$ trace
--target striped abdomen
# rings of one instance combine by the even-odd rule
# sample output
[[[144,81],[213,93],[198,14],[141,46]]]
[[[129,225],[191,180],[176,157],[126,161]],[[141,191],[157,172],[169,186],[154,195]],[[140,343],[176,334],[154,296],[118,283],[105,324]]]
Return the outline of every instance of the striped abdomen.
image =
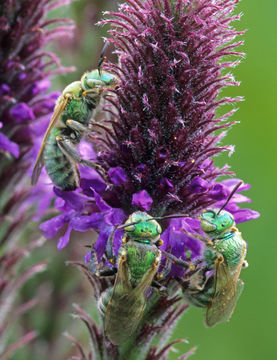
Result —
[[[73,160],[72,160],[61,151],[58,145],[55,137],[65,131],[68,131],[68,129],[59,128],[55,127],[52,131],[49,136],[45,145],[43,156],[46,169],[47,172],[54,184],[60,188],[65,191],[75,190],[79,185],[79,179],[80,179],[78,167],[76,165]]]

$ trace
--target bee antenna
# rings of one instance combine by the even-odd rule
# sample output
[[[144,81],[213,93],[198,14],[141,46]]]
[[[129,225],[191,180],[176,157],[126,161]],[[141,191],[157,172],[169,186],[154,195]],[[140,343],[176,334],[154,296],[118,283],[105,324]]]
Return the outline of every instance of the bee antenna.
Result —
[[[101,67],[103,63],[106,59],[106,57],[104,55],[106,49],[108,45],[108,43],[106,40],[105,43],[101,51],[98,64],[98,68],[97,66],[98,70],[99,76],[101,76]]]
[[[160,220],[172,218],[176,218],[189,217],[189,215],[187,214],[171,214],[173,215],[169,215],[160,217],[152,217],[152,218],[147,220],[147,221],[154,220]]]
[[[233,196],[234,194],[241,185],[242,185],[243,181],[240,181],[233,189],[231,193],[224,204],[223,205],[218,212],[217,215],[219,215],[219,214],[225,207]]]
[[[140,220],[133,222],[129,222],[131,223],[121,225],[117,225],[116,229],[123,229],[132,225],[135,225],[141,222],[147,222],[153,220],[161,220],[171,218],[178,218],[187,217],[190,215],[186,214],[171,214],[173,215],[169,215],[161,217],[152,217],[144,220]]]

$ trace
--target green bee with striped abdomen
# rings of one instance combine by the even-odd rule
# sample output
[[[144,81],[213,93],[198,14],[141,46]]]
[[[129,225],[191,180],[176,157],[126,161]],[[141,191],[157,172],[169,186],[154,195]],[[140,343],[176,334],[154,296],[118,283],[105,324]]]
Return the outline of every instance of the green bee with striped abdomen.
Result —
[[[183,293],[186,299],[194,306],[207,308],[205,319],[205,323],[209,327],[213,326],[221,322],[228,321],[232,314],[238,299],[243,289],[244,284],[239,278],[242,267],[246,267],[247,263],[245,259],[246,253],[246,243],[243,239],[240,232],[236,227],[233,215],[230,212],[222,210],[226,205],[241,183],[239,183],[233,190],[224,205],[219,209],[208,209],[202,212],[200,216],[200,225],[207,237],[191,234],[187,234],[198,239],[205,243],[205,247],[203,255],[203,259],[199,260],[194,270],[191,264],[176,258],[170,254],[164,253],[171,261],[185,268],[191,268],[187,275],[187,279],[180,279],[180,283],[183,289]],[[211,277],[206,277],[206,273],[212,269],[214,273]],[[205,266],[201,265],[201,260],[204,260]]]
[[[51,120],[44,136],[32,175],[32,184],[36,184],[43,166],[45,164],[47,172],[54,184],[63,190],[68,191],[76,189],[79,185],[80,178],[79,171],[77,164],[79,163],[93,168],[103,175],[103,169],[95,163],[81,158],[80,154],[75,148],[80,142],[84,134],[88,132],[89,124],[94,111],[100,101],[103,91],[115,88],[117,84],[117,78],[113,75],[107,72],[100,70],[100,66],[103,61],[102,56],[97,69],[84,74],[80,81],[76,81],[68,85],[58,99]]]
[[[160,236],[161,232],[161,228],[158,222],[145,212],[138,211],[133,213],[122,227],[125,232],[122,245],[118,257],[118,267],[114,286],[103,293],[98,304],[100,310],[104,318],[104,329],[106,335],[112,343],[117,345],[125,342],[134,332],[137,329],[145,308],[149,290],[160,263],[161,253],[157,246],[161,243]]]

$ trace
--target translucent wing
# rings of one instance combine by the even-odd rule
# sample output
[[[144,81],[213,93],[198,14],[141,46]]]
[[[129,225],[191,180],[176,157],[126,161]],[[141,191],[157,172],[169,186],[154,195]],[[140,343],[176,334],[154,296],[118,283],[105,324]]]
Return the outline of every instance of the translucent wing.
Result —
[[[237,267],[236,271],[231,275],[229,268],[225,261],[220,263],[216,264],[215,268],[214,283],[214,293],[211,299],[207,309],[206,318],[206,324],[209,328],[221,322],[228,321],[232,314],[235,307],[237,301],[243,289],[244,284],[239,278],[240,273],[242,265],[244,260],[244,256],[242,256],[241,260]]]
[[[66,106],[68,102],[68,97],[63,97],[61,101],[57,103],[47,129],[44,135],[42,142],[35,164],[32,174],[31,180],[31,184],[34,185],[37,183],[41,170],[43,166],[43,153],[45,145],[46,142],[50,134],[50,133],[59,119]]]
[[[104,324],[105,333],[113,344],[117,345],[126,341],[137,328],[142,317],[145,308],[148,292],[158,267],[159,259],[157,258],[153,265],[145,274],[138,285],[134,289],[129,281],[128,265],[124,255],[120,257],[117,276],[115,282],[113,291],[105,313]]]

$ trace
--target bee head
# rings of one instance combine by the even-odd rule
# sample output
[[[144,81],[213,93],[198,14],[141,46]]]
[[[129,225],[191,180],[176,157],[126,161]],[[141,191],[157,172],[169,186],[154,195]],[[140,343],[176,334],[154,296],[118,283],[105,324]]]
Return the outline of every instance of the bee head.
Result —
[[[158,222],[145,212],[139,211],[132,213],[124,225],[124,230],[129,237],[134,240],[143,242],[148,239],[150,242],[155,242],[159,237],[162,231],[161,227]],[[127,225],[130,223],[130,226]]]
[[[219,235],[227,230],[232,227],[235,223],[234,224],[234,219],[232,214],[228,212],[223,210],[222,209],[220,213],[219,214],[217,209],[209,209],[201,213],[200,220],[200,224],[202,229],[206,234],[211,235]]]
[[[96,69],[83,75],[81,81],[83,90],[90,90],[96,88],[102,87],[105,88],[105,87],[110,88],[115,88],[118,82],[117,77],[105,71],[100,72]]]

